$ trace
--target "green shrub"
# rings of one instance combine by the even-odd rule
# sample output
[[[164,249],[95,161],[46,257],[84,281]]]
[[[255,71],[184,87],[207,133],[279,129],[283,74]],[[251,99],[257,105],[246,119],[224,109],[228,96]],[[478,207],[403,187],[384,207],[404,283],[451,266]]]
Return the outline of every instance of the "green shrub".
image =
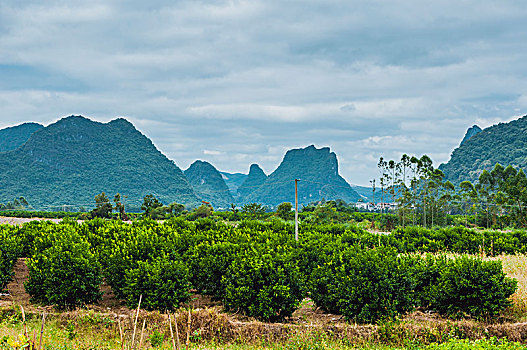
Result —
[[[253,246],[239,254],[230,266],[229,270],[223,277],[222,281],[225,289],[224,304],[227,310],[241,310],[247,315],[263,320],[278,320],[291,316],[298,306],[303,298],[301,290],[301,284],[297,267],[289,260],[287,247],[273,247],[265,245]]]
[[[446,255],[437,255],[427,254],[423,257],[416,255],[410,257],[408,261],[411,265],[411,272],[415,278],[416,283],[416,287],[414,288],[416,304],[426,309],[430,309],[434,301],[437,292],[436,287],[446,267],[450,260]]]
[[[11,280],[13,276],[13,268],[15,264],[17,259],[21,253],[21,247],[18,240],[16,236],[14,227],[6,225],[1,225],[0,228],[0,292],[2,292],[7,285]]]
[[[120,298],[126,298],[123,289],[126,284],[126,272],[137,268],[140,261],[152,261],[161,256],[170,254],[173,250],[174,245],[174,241],[178,239],[178,233],[173,231],[165,232],[161,231],[164,227],[153,221],[145,220],[131,225],[119,224],[112,236],[108,237],[102,245],[98,254],[104,270],[104,275],[107,282],[111,287],[116,296]],[[106,226],[112,227],[110,223]]]
[[[497,317],[502,310],[511,305],[510,297],[515,291],[517,287],[517,280],[507,277],[502,268],[501,261],[485,261],[480,258],[466,256],[462,256],[449,260],[440,272],[440,276],[435,285],[431,286],[431,307],[443,315],[456,317],[466,315],[478,318]]]
[[[212,243],[208,242],[202,242],[193,249],[190,259],[190,263],[192,274],[191,280],[194,287],[200,293],[212,296],[217,299],[221,299],[224,294],[224,287],[222,284],[222,278],[227,272],[229,267],[234,260],[239,251],[242,249],[240,245],[235,243],[227,242]]]
[[[152,261],[142,262],[138,262],[138,267],[126,272],[126,284],[124,288],[124,294],[130,307],[136,307],[142,294],[142,302],[141,306],[148,310],[158,310],[163,312],[166,310],[174,310],[189,299],[190,295],[190,285],[188,268],[182,262],[169,260],[165,257],[160,257]]]
[[[316,305],[330,312],[343,315],[347,318],[360,323],[369,323],[384,319],[390,318],[411,310],[415,303],[413,291],[416,285],[415,280],[410,271],[411,264],[407,262],[408,258],[399,257],[393,248],[380,247],[373,249],[365,249],[358,246],[352,246],[341,252],[336,252],[325,264],[314,269],[310,279],[310,295]]]
[[[29,271],[29,277],[25,285],[26,290],[31,297],[32,301],[56,306],[60,308],[70,308],[82,304],[95,302],[101,298],[102,294],[99,289],[102,279],[100,266],[90,248],[90,244],[83,239],[80,235],[73,230],[69,230],[47,237],[51,246],[37,253],[27,260]]]

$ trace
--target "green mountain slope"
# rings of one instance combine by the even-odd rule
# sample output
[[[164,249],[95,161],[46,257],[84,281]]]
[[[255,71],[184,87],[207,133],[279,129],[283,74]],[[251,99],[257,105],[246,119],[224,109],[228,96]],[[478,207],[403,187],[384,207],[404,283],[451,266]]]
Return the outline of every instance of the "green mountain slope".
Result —
[[[248,176],[247,174],[237,173],[220,172],[221,175],[233,197],[236,196],[237,191],[239,187],[240,187],[247,177]]]
[[[373,200],[373,196],[372,187],[368,187],[356,185],[351,185],[352,189],[356,191],[360,196],[363,200],[365,202],[372,202]],[[380,194],[380,189],[378,191]]]
[[[327,200],[336,199],[341,199],[347,202],[356,202],[360,197],[338,173],[338,163],[336,155],[327,148],[316,149],[313,145],[305,148],[289,150],[279,166],[266,180],[261,187],[246,197],[246,202],[256,202],[275,206],[283,202],[289,202],[294,203],[295,197],[294,179],[300,179],[298,187],[298,196],[299,204],[307,204],[323,198]]]
[[[26,123],[16,126],[10,127],[0,130],[0,152],[4,152],[14,150],[24,144],[30,137],[34,132],[43,128],[43,125],[36,123]]]
[[[473,136],[477,134],[483,130],[479,127],[480,126],[474,125],[472,127],[468,129],[465,135],[460,144],[461,145],[465,143],[467,141]]]
[[[2,186],[0,193],[0,202],[11,200],[15,197],[24,196],[34,208],[49,209],[62,205],[93,206],[94,196],[104,191],[110,196],[119,193],[128,197],[124,204],[140,205],[145,194],[153,194],[166,204],[176,201],[188,205],[196,205],[198,200],[183,173],[174,163],[156,149],[152,142],[125,119],[116,119],[106,124],[95,122],[80,116],[72,116],[60,120],[34,133],[26,143],[18,149],[0,154],[0,179]]]
[[[453,151],[450,159],[446,164],[442,164],[438,167],[445,173],[446,178],[456,185],[465,180],[473,181],[477,180],[479,176],[484,169],[491,170],[497,162],[504,166],[511,165],[519,168],[523,168],[527,167],[527,115],[521,118],[507,123],[502,123],[487,128],[476,134]]]
[[[229,190],[220,172],[212,165],[208,162],[196,160],[184,173],[199,199],[205,201],[210,202],[214,208],[226,208],[230,207],[231,203],[234,203],[234,199]]]
[[[267,175],[264,172],[259,166],[258,164],[252,164],[249,169],[249,173],[244,181],[237,191],[237,202],[243,204],[248,203],[247,198],[250,194],[256,191],[260,186],[264,184],[267,179]]]

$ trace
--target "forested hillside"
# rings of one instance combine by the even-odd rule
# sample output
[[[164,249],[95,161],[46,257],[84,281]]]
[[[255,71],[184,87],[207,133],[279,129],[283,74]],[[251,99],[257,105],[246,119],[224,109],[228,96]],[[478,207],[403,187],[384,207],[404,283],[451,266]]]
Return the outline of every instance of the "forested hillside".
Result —
[[[237,191],[239,187],[240,187],[247,177],[248,176],[247,174],[237,173],[220,172],[221,175],[233,197],[236,196]]]
[[[197,160],[186,170],[183,172],[189,181],[199,199],[211,203],[214,208],[228,208],[234,201],[234,200],[220,172],[212,165],[208,162]]]
[[[517,168],[523,168],[527,166],[527,115],[521,118],[507,123],[502,123],[489,127],[474,135],[469,139],[454,150],[448,163],[439,165],[439,169],[445,173],[446,179],[450,180],[453,184],[458,184],[465,180],[476,181],[483,170],[491,170],[497,162],[504,166],[511,165]]]
[[[341,199],[347,202],[353,202],[360,198],[359,194],[338,174],[338,163],[336,155],[328,147],[317,149],[313,145],[305,148],[289,150],[284,157],[283,161],[275,171],[267,177],[266,181],[258,188],[247,196],[245,201],[262,203],[275,206],[283,202],[294,202],[295,196],[294,179],[300,179],[298,187],[298,199],[300,204],[306,204],[323,199]]]
[[[258,164],[252,164],[250,167],[249,173],[242,185],[238,188],[237,193],[237,201],[240,203],[247,203],[247,198],[251,193],[256,191],[266,180],[267,176]]]
[[[37,132],[21,147],[15,150],[0,154],[0,180],[2,184],[0,195],[0,202],[6,202],[23,195],[33,207],[45,209],[64,205],[83,206],[94,205],[94,196],[104,191],[110,196],[119,193],[126,197],[125,204],[141,205],[144,195],[153,194],[166,204],[174,201],[185,204],[197,204],[198,200],[183,173],[175,164],[156,149],[152,142],[125,119],[116,119],[106,124],[95,122],[80,116],[72,116],[60,120]]]
[[[38,130],[44,127],[37,123],[26,123],[16,126],[10,127],[0,130],[0,152],[4,152],[16,149],[22,145],[30,138],[32,134]]]

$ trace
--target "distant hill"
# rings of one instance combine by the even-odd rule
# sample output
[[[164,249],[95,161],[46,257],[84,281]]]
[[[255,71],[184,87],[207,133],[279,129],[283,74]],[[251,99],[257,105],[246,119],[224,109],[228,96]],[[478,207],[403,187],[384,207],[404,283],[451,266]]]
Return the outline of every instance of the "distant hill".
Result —
[[[479,127],[480,126],[474,125],[472,127],[468,129],[465,135],[460,144],[460,146],[464,144],[467,141],[473,136],[477,134],[483,130]]]
[[[372,187],[368,187],[356,185],[351,185],[352,189],[356,191],[365,202],[370,202],[373,200],[373,196]],[[379,188],[379,192],[380,194],[380,190]]]
[[[0,180],[2,187],[0,194],[0,202],[7,202],[15,197],[24,196],[36,209],[52,209],[65,204],[90,207],[94,205],[94,196],[104,191],[111,199],[116,192],[126,196],[125,204],[141,205],[144,195],[153,194],[166,204],[176,201],[188,205],[196,205],[198,200],[182,171],[174,163],[156,149],[152,142],[125,119],[117,119],[105,124],[93,121],[80,116],[70,116],[37,131],[18,149],[0,154]]]
[[[359,194],[355,191],[351,187],[338,173],[338,163],[336,155],[327,148],[316,149],[313,145],[305,148],[289,150],[280,165],[273,173],[269,175],[264,183],[245,198],[245,202],[256,202],[275,206],[283,202],[289,202],[294,203],[295,197],[294,179],[300,179],[298,190],[299,204],[308,204],[323,198],[327,200],[336,199],[341,199],[347,202],[354,202],[360,198]]]
[[[220,172],[212,165],[208,162],[197,160],[186,170],[183,172],[189,181],[199,199],[211,203],[214,208],[226,208],[230,207],[231,203],[234,203],[234,199],[229,190]]]
[[[242,184],[238,189],[236,198],[238,203],[244,204],[249,202],[247,200],[249,195],[257,190],[260,186],[264,184],[267,179],[267,176],[257,163],[250,166],[249,173],[245,180]]]
[[[247,174],[237,173],[220,172],[221,175],[233,197],[236,196],[237,191],[238,189],[248,176]]]
[[[465,180],[474,182],[479,176],[484,169],[491,170],[497,162],[504,166],[511,165],[519,168],[523,168],[527,167],[527,116],[507,123],[502,123],[489,127],[474,135],[467,141],[463,143],[452,152],[450,160],[446,164],[442,164],[438,167],[445,173],[446,178],[456,185]]]
[[[38,130],[42,129],[44,126],[37,123],[26,123],[16,126],[10,127],[0,130],[0,152],[4,152],[14,150],[22,145],[29,139],[32,134]]]

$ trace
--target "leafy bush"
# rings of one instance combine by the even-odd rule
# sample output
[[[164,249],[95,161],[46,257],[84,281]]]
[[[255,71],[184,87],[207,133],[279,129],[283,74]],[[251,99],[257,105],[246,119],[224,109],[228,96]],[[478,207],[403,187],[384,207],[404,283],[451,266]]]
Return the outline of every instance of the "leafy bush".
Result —
[[[160,257],[152,261],[142,262],[138,262],[138,267],[132,270],[126,272],[126,284],[124,288],[124,294],[130,307],[136,307],[141,294],[143,296],[141,306],[148,310],[157,310],[162,311],[175,309],[188,300],[190,296],[190,285],[188,268],[182,262],[169,260],[165,257]]]
[[[246,314],[262,320],[278,320],[291,316],[298,306],[303,298],[299,276],[297,267],[290,261],[285,247],[272,247],[265,245],[253,246],[237,256],[222,280],[225,289],[224,304],[227,310],[242,310]]]
[[[90,248],[90,244],[83,239],[80,235],[73,230],[68,230],[47,238],[52,243],[49,247],[37,253],[27,260],[29,271],[29,277],[25,285],[26,290],[31,297],[32,301],[51,305],[55,305],[59,308],[68,308],[87,303],[91,303],[100,299],[102,295],[99,289],[102,279],[100,266]]]
[[[331,256],[326,263],[314,269],[310,281],[310,295],[316,305],[330,312],[343,315],[347,318],[362,323],[374,322],[381,319],[390,318],[412,309],[414,305],[413,292],[416,282],[410,271],[410,265],[407,258],[399,257],[393,248],[380,247],[373,249],[364,249],[358,246],[353,246]]]
[[[0,228],[0,292],[2,292],[7,285],[11,280],[13,276],[13,268],[15,264],[17,259],[20,255],[21,251],[20,245],[16,236],[14,227],[12,227],[5,225],[1,225]]]
[[[126,276],[124,272],[132,270],[137,268],[140,261],[152,261],[164,254],[168,255],[173,251],[174,245],[179,236],[176,231],[163,232],[164,227],[151,220],[145,220],[131,225],[121,224],[110,224],[105,227],[110,228],[115,225],[117,225],[112,233],[107,239],[103,239],[104,243],[100,249],[99,255],[104,271],[105,278],[108,283],[117,297],[126,297],[123,290],[126,284]]]
[[[502,310],[511,305],[510,297],[515,291],[517,287],[517,281],[506,276],[502,269],[501,261],[485,261],[479,258],[467,256],[463,256],[448,260],[446,264],[442,269],[436,284],[430,287],[431,295],[430,306],[443,315],[458,317],[467,314],[477,318],[496,317]]]
[[[235,243],[227,242],[212,243],[208,242],[203,242],[194,248],[190,260],[190,264],[192,272],[192,283],[199,293],[213,296],[217,299],[221,299],[224,294],[224,289],[222,283],[222,278],[228,271],[229,267],[241,249],[240,245]]]

